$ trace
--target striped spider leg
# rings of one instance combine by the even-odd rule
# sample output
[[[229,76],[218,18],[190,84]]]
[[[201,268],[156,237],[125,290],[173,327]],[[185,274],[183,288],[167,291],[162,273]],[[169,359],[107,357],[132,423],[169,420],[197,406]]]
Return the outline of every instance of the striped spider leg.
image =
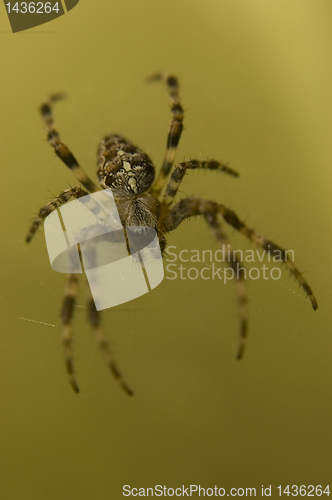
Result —
[[[79,199],[90,193],[102,189],[89,178],[67,146],[61,142],[59,134],[54,126],[52,110],[52,104],[62,98],[63,94],[57,94],[52,96],[40,106],[40,111],[46,127],[48,141],[54,149],[57,155],[72,172],[85,189],[78,187],[69,188],[61,193],[54,199],[45,206],[40,209],[38,214],[33,220],[26,238],[26,242],[30,242],[40,225],[48,215],[59,208],[71,198]],[[73,334],[72,322],[78,289],[78,275],[74,273],[68,274],[64,297],[60,316],[61,322],[62,342],[64,351],[65,365],[69,381],[74,392],[79,393],[79,388],[76,381],[73,363],[73,352],[72,348]],[[88,287],[88,297],[87,301],[88,311],[88,321],[95,335],[96,341],[111,372],[123,390],[129,395],[133,395],[132,391],[123,380],[121,375],[113,358],[113,355],[103,330],[100,325],[101,314],[97,312],[95,305],[93,301],[90,288]],[[93,213],[99,208],[91,205],[90,209]]]

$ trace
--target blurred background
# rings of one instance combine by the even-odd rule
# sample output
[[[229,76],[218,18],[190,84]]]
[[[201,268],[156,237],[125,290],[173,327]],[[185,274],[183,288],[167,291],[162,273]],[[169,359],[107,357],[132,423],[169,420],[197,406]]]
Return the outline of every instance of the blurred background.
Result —
[[[139,487],[198,485],[203,487],[246,488],[272,485],[272,498],[277,498],[277,485],[326,485],[331,478],[332,343],[331,330],[331,258],[332,62],[332,6],[330,0],[237,0],[97,1],[80,3],[63,17],[29,31],[12,34],[4,7],[0,19],[1,69],[1,136],[2,191],[0,379],[0,484],[2,497],[10,500],[122,498],[122,486]],[[179,76],[186,124],[176,161],[200,157],[224,160],[241,173],[239,180],[213,172],[190,172],[184,180],[178,198],[195,194],[216,200],[235,210],[249,225],[282,246],[293,250],[296,262],[316,294],[320,309],[314,313],[302,290],[283,267],[281,280],[248,280],[250,318],[248,347],[242,362],[236,361],[239,325],[234,285],[211,280],[165,280],[153,292],[104,313],[104,326],[126,380],[135,391],[135,398],[125,396],[109,374],[86,322],[84,279],[74,322],[76,374],[82,394],[72,393],[64,368],[59,319],[65,276],[51,270],[42,229],[29,246],[23,242],[32,216],[56,194],[77,183],[47,143],[37,106],[51,92],[65,91],[68,98],[55,106],[56,127],[90,176],[94,177],[97,143],[106,133],[117,132],[126,136],[150,155],[157,167],[163,162],[170,112],[168,94],[162,84],[146,85],[144,78],[157,71],[171,72]],[[181,249],[219,249],[203,219],[184,223],[169,238],[169,244]],[[229,227],[228,232],[235,248],[257,250]]]

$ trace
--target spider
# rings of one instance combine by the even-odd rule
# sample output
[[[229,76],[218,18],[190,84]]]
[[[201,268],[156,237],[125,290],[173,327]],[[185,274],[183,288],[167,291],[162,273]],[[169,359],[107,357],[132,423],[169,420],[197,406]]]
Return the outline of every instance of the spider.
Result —
[[[150,158],[125,138],[116,134],[108,135],[100,142],[97,153],[97,184],[89,178],[67,146],[62,142],[53,122],[52,104],[62,98],[62,94],[53,95],[39,107],[46,127],[48,141],[64,164],[71,170],[83,187],[71,187],[62,192],[52,201],[40,209],[33,221],[25,241],[30,242],[41,223],[49,214],[73,197],[77,199],[99,190],[111,188],[123,227],[130,226],[145,226],[153,228],[158,235],[161,251],[165,252],[166,242],[165,235],[178,227],[184,220],[194,216],[203,216],[222,249],[228,257],[228,261],[234,272],[239,306],[240,324],[240,341],[237,355],[238,359],[242,358],[246,342],[248,329],[247,298],[244,275],[241,262],[232,248],[221,224],[222,220],[273,256],[278,255],[310,299],[313,309],[317,310],[317,302],[310,287],[283,249],[248,226],[231,210],[219,203],[196,196],[188,197],[174,203],[177,192],[187,170],[214,170],[238,177],[238,173],[226,165],[215,160],[198,160],[194,159],[177,164],[171,173],[178,144],[182,133],[184,112],[180,101],[178,80],[175,76],[157,73],[148,78],[148,82],[161,81],[166,85],[170,96],[172,116],[168,132],[166,154],[161,168],[155,179],[155,168]],[[68,275],[61,315],[62,333],[66,369],[73,391],[79,392],[74,372],[72,345],[72,322],[78,285],[78,275],[72,273]],[[117,366],[105,335],[100,325],[100,315],[97,311],[89,289],[88,306],[88,319],[109,369],[127,395],[134,394],[124,381]],[[163,197],[161,193],[171,172]]]

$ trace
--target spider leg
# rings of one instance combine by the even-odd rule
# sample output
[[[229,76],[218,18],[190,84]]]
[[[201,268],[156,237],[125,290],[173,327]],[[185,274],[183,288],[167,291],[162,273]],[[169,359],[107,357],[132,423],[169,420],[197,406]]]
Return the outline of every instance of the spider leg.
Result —
[[[82,197],[89,194],[80,187],[74,187],[66,190],[45,206],[40,209],[38,214],[33,220],[28,233],[26,237],[26,243],[30,242],[33,237],[39,226],[48,215],[70,199],[71,197],[78,198]]]
[[[212,212],[205,212],[204,216],[220,245],[224,255],[227,255],[227,259],[233,271],[233,277],[236,276],[236,289],[238,297],[240,320],[241,325],[240,328],[240,342],[237,357],[237,359],[241,359],[244,353],[247,337],[248,314],[247,305],[248,300],[246,290],[244,269],[241,262],[238,258],[232,247],[230,245],[226,236],[223,232],[220,223],[218,222],[216,214]]]
[[[158,197],[164,185],[173,165],[177,147],[183,130],[183,120],[184,112],[180,101],[178,80],[174,75],[156,74],[148,78],[148,82],[159,81],[163,81],[167,86],[169,91],[171,102],[172,117],[169,129],[167,141],[167,148],[165,158],[161,169],[150,191],[153,196]]]
[[[187,169],[202,169],[215,170],[226,173],[230,175],[235,177],[239,177],[239,173],[232,169],[227,165],[214,160],[192,160],[177,164],[175,168],[168,183],[162,204],[169,207],[172,203],[176,195],[180,185],[186,173]]]
[[[78,287],[78,275],[73,273],[68,275],[61,315],[62,329],[62,341],[64,349],[66,371],[68,375],[70,383],[74,392],[79,393],[79,389],[74,376],[72,343],[73,337],[72,326],[71,326]]]
[[[301,286],[310,300],[314,310],[318,309],[318,304],[311,288],[295,266],[293,261],[288,256],[286,250],[277,245],[273,242],[258,233],[253,229],[249,228],[244,222],[239,219],[235,212],[220,204],[217,204],[217,209],[226,222],[244,235],[249,239],[265,250],[270,254],[279,258],[285,265]]]
[[[227,208],[223,205],[197,197],[189,197],[178,202],[171,211],[160,222],[162,229],[167,232],[174,229],[186,218],[196,215],[204,214],[210,212],[221,215],[226,222],[249,239],[268,252],[273,256],[278,257],[287,268],[301,286],[310,300],[314,311],[318,306],[312,290],[302,275],[295,266],[293,261],[289,258],[285,250],[247,226],[244,222],[239,219],[235,212]]]
[[[187,198],[175,206],[169,217],[165,222],[164,230],[169,231],[174,229],[186,218],[196,215],[203,215],[217,240],[233,271],[233,275],[236,279],[236,289],[238,300],[240,319],[240,342],[237,355],[237,359],[241,359],[244,353],[247,338],[248,324],[248,315],[247,304],[248,300],[246,290],[244,269],[241,262],[231,246],[217,218],[218,213],[216,212],[212,203],[200,198],[195,208],[192,204],[187,203]]]
[[[101,315],[97,310],[89,287],[88,289],[88,320],[94,332],[97,343],[102,353],[108,367],[112,374],[115,378],[125,393],[132,396],[134,394],[133,392],[124,381],[120,372],[114,360],[113,355],[106,337],[104,332],[100,325],[100,319]]]
[[[93,181],[89,178],[67,146],[62,142],[61,142],[59,134],[55,128],[52,113],[52,104],[57,101],[63,98],[64,94],[54,94],[47,100],[41,104],[40,111],[46,127],[48,141],[55,151],[57,155],[74,174],[78,180],[85,188],[89,192],[93,192],[99,190]]]

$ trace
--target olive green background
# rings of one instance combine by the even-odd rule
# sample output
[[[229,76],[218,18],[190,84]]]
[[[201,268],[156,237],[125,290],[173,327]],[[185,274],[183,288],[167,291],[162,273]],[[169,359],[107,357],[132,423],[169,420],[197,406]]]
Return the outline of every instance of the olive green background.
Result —
[[[1,74],[1,237],[0,444],[0,489],[2,498],[12,500],[122,498],[122,486],[145,487],[199,484],[204,487],[250,487],[273,486],[273,498],[277,498],[277,485],[331,483],[332,338],[331,287],[332,75],[332,5],[330,0],[143,0],[101,1],[81,1],[74,10],[44,26],[12,35],[4,7],[0,18]],[[66,278],[50,268],[42,229],[29,246],[23,242],[31,217],[48,199],[77,182],[47,144],[37,105],[51,92],[65,91],[69,97],[55,107],[55,120],[62,137],[90,175],[94,176],[96,147],[103,134],[121,132],[150,154],[157,166],[162,163],[170,114],[168,96],[162,84],[146,85],[143,78],[156,71],[174,72],[180,79],[185,115],[185,128],[176,161],[202,156],[228,161],[242,174],[238,180],[212,172],[191,172],[185,177],[180,196],[198,194],[222,202],[233,209],[252,226],[281,245],[294,250],[297,264],[316,293],[319,309],[314,313],[303,292],[283,268],[282,279],[249,281],[250,330],[247,353],[241,363],[235,360],[239,328],[234,287],[213,281],[165,280],[153,292],[104,314],[104,325],[128,384],[136,391],[133,399],[123,394],[107,371],[86,321],[85,296],[83,281],[75,321],[75,364],[81,395],[72,393],[65,374],[58,316]],[[169,237],[169,244],[188,249],[218,248],[203,220],[187,222]],[[227,230],[236,248],[256,249],[231,229]]]

